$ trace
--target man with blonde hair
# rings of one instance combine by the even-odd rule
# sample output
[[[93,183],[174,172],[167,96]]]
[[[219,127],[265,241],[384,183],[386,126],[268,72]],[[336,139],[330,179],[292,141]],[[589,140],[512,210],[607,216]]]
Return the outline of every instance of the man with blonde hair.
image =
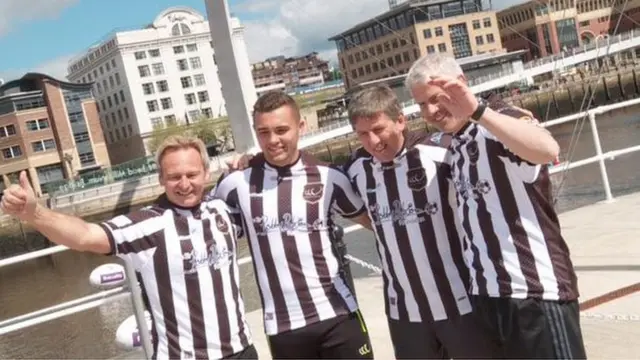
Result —
[[[239,288],[239,272],[236,255],[236,244],[242,230],[222,200],[203,201],[205,186],[209,178],[209,161],[205,147],[200,139],[173,135],[164,141],[157,152],[160,183],[166,192],[150,205],[125,215],[121,215],[100,224],[89,223],[79,218],[50,210],[38,203],[25,172],[21,172],[19,183],[12,185],[5,191],[1,203],[2,210],[30,224],[52,241],[78,251],[115,255],[129,262],[139,273],[146,291],[153,320],[153,358],[166,359],[186,358],[233,359],[256,359],[257,354],[245,316],[244,304]]]
[[[577,279],[553,204],[548,164],[558,157],[559,146],[552,136],[530,114],[495,99],[489,102],[475,96],[469,87],[461,68],[453,58],[444,54],[428,54],[417,60],[407,74],[406,84],[427,123],[452,136],[450,151],[451,176],[456,192],[457,211],[462,224],[465,253],[471,276],[471,300],[474,314],[499,348],[494,356],[501,358],[586,358],[580,327]]]

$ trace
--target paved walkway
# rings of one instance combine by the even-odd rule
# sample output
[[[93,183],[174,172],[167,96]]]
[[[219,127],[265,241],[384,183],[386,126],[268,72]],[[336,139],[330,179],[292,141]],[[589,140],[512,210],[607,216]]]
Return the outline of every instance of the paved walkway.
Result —
[[[581,302],[586,309],[582,314],[582,326],[589,359],[635,358],[640,359],[640,289],[640,222],[637,217],[640,212],[640,192],[627,196],[618,198],[612,203],[599,203],[565,213],[560,216],[564,235],[571,249],[572,257],[578,275],[581,294]],[[393,359],[393,352],[384,313],[381,277],[373,275],[356,280],[356,290],[360,305],[371,335],[376,359]],[[262,327],[261,310],[256,310],[248,315],[254,338],[261,359],[269,359],[270,355]],[[612,298],[617,295],[625,295],[619,298]],[[631,287],[626,290],[617,291],[626,287]],[[129,358],[133,358],[133,354],[129,354]]]
[[[582,303],[623,287],[640,283],[640,222],[638,218],[640,211],[640,193],[618,198],[611,204],[600,203],[565,213],[560,216],[564,235],[571,249],[573,262],[578,272]],[[583,312],[582,325],[589,358],[595,359],[610,358],[640,358],[640,288],[638,292],[595,306]],[[393,353],[383,309],[384,309],[381,277],[373,275],[356,281],[356,291],[360,305],[371,335],[376,359],[393,359]],[[268,359],[270,355],[262,329],[262,312],[258,310],[249,314],[249,319],[261,358]],[[627,315],[617,316],[617,320],[611,319],[611,315]]]

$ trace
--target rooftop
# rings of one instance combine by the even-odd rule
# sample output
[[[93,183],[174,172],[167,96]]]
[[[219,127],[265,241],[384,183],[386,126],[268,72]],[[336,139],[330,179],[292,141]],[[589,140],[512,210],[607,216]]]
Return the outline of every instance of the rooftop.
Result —
[[[372,25],[377,24],[386,19],[392,16],[400,14],[410,9],[425,6],[442,4],[460,1],[460,0],[408,0],[400,4],[393,8],[370,19],[360,23],[339,34],[335,35],[328,39],[328,41],[333,41],[338,40],[343,37]]]

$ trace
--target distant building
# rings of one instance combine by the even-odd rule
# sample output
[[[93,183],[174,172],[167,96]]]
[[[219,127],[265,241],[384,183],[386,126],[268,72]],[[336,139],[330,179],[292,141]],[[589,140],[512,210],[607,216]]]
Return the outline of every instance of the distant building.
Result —
[[[346,89],[361,83],[406,74],[414,61],[424,54],[437,52],[448,53],[458,59],[482,54],[503,52],[495,11],[491,10],[490,3],[486,3],[481,0],[443,0],[421,1],[409,0],[396,5],[390,10],[328,39],[336,42],[340,68],[343,74]]]
[[[218,68],[212,46],[209,23],[205,17],[192,9],[184,7],[172,7],[160,13],[152,23],[143,29],[115,32],[87,50],[84,54],[71,61],[68,69],[70,82],[91,83],[98,102],[100,116],[113,162],[119,163],[132,159],[150,155],[147,142],[154,127],[170,123],[192,121],[200,116],[211,118],[226,116],[227,112],[218,74]],[[237,18],[231,18],[234,45],[245,46],[242,27]],[[250,64],[246,52],[238,51],[236,61]]]
[[[259,95],[265,92],[276,89],[288,92],[296,88],[315,85],[320,85],[329,80],[331,75],[328,62],[319,58],[317,52],[313,52],[303,56],[287,58],[283,56],[272,57],[261,62],[252,64],[252,74],[256,90]]]
[[[0,174],[7,175],[12,181],[16,181],[20,171],[26,170],[35,192],[44,193],[42,186],[47,183],[64,179],[69,179],[88,171],[111,166],[102,130],[95,100],[91,91],[91,84],[77,84],[58,80],[44,74],[28,73],[20,79],[9,81],[0,86]],[[0,187],[4,189],[9,184],[1,183]]]
[[[526,2],[501,10],[497,14],[502,42],[503,46],[510,51],[521,50],[528,50],[527,60],[560,53],[562,51],[590,43],[595,39],[609,36],[609,34],[626,32],[636,27],[640,20],[640,3],[617,0],[612,1],[592,0],[564,0],[549,2],[535,1]],[[625,15],[620,19],[621,11]]]

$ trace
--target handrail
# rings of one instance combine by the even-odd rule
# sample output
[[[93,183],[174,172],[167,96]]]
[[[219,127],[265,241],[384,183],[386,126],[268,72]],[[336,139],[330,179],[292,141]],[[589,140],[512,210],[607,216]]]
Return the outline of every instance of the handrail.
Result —
[[[0,335],[56,319],[93,308],[127,297],[131,298],[147,358],[150,358],[150,340],[141,300],[140,291],[133,268],[125,262],[128,283],[127,287],[121,287],[97,293],[22,315],[0,322]],[[613,159],[617,156],[640,151],[640,145],[631,146],[626,148],[604,152],[602,150],[596,122],[596,116],[613,110],[640,104],[640,99],[634,99],[618,103],[599,107],[543,123],[544,127],[549,127],[588,117],[591,126],[596,155],[588,158],[575,161],[570,161],[551,168],[550,173],[554,174],[595,163],[599,164],[602,180],[607,202],[613,201],[605,160]],[[0,260],[0,268],[68,250],[64,245],[50,248],[16,256]],[[239,264],[248,264],[251,260],[250,256],[239,259]],[[359,226],[355,225],[353,230]]]

